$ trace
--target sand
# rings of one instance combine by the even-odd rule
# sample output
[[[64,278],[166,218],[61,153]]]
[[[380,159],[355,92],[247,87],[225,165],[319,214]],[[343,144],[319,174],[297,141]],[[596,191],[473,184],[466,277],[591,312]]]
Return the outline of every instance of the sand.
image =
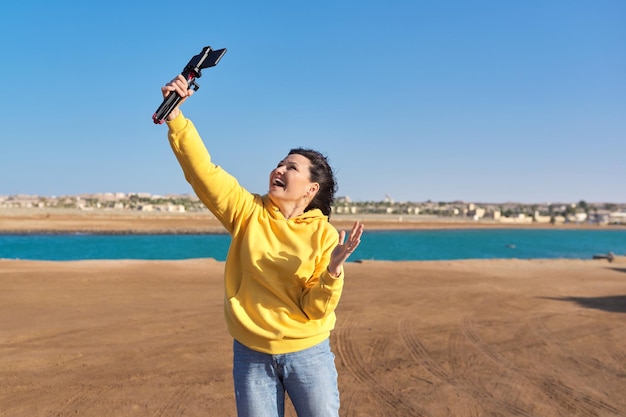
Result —
[[[367,262],[347,264],[344,294],[337,311],[338,323],[331,339],[339,375],[343,416],[625,416],[626,408],[626,264],[599,260],[473,260],[430,262]],[[222,274],[224,263],[209,259],[175,261],[103,261],[47,262],[0,260],[0,416],[14,417],[57,416],[235,416],[231,371],[231,339],[226,330],[222,314]],[[76,220],[74,226],[93,227]],[[289,407],[287,416],[296,415]]]
[[[192,213],[139,212],[102,210],[89,211],[54,209],[0,209],[0,233],[60,233],[73,232],[96,233],[224,233],[224,229],[210,212]],[[467,219],[412,215],[378,215],[374,214],[346,215],[333,214],[330,220],[339,229],[349,229],[356,220],[360,220],[371,230],[391,229],[395,230],[418,229],[469,228],[542,228],[580,229],[584,228],[595,229],[612,227],[584,224],[565,224],[553,225],[545,223],[520,224],[495,222],[487,220],[475,221]]]

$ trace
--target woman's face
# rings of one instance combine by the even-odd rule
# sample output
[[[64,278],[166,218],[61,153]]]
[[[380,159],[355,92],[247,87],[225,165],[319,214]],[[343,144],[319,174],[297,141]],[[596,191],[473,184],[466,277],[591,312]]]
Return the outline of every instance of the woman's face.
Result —
[[[281,161],[275,169],[271,171],[269,181],[269,195],[272,200],[276,204],[282,209],[284,204],[288,204],[292,207],[298,207],[303,205],[302,209],[305,208],[314,196],[319,186],[319,185],[310,181],[310,168],[311,164],[308,158],[299,154],[291,154]]]

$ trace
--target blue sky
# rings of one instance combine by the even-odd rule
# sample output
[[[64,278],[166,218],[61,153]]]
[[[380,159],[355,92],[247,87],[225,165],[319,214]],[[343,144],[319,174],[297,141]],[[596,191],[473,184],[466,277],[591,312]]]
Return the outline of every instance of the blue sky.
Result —
[[[5,81],[0,109],[2,151],[0,155],[0,195],[26,194],[55,195],[107,192],[191,193],[166,141],[166,126],[152,124],[151,116],[161,102],[160,87],[181,71],[187,62],[206,45],[229,50],[217,67],[203,71],[198,92],[182,109],[193,120],[217,163],[229,170],[252,192],[266,193],[269,171],[294,147],[311,147],[327,154],[338,175],[339,195],[361,201],[382,200],[388,195],[397,201],[552,202],[626,202],[626,1],[533,0],[529,1],[339,1],[207,2],[119,1],[95,2],[25,0],[4,5],[0,18],[0,77]]]

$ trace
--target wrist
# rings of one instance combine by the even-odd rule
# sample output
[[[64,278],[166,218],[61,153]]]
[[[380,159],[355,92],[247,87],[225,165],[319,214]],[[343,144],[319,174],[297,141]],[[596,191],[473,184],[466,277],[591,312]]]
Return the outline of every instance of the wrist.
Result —
[[[168,121],[171,121],[178,117],[178,116],[180,113],[180,109],[177,107],[170,112],[170,113],[167,118]]]
[[[331,268],[330,265],[327,269],[328,274],[331,276],[331,277],[336,279],[341,277],[342,273],[342,268]]]

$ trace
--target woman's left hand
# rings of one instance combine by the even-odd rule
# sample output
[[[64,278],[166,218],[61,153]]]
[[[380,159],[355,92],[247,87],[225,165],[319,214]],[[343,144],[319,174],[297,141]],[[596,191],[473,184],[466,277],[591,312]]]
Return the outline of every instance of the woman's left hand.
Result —
[[[345,262],[355,249],[359,246],[364,227],[362,223],[357,220],[353,226],[347,241],[344,243],[346,232],[342,230],[339,237],[339,242],[332,252],[328,268],[329,273],[333,276],[338,277],[341,273],[343,263]]]

